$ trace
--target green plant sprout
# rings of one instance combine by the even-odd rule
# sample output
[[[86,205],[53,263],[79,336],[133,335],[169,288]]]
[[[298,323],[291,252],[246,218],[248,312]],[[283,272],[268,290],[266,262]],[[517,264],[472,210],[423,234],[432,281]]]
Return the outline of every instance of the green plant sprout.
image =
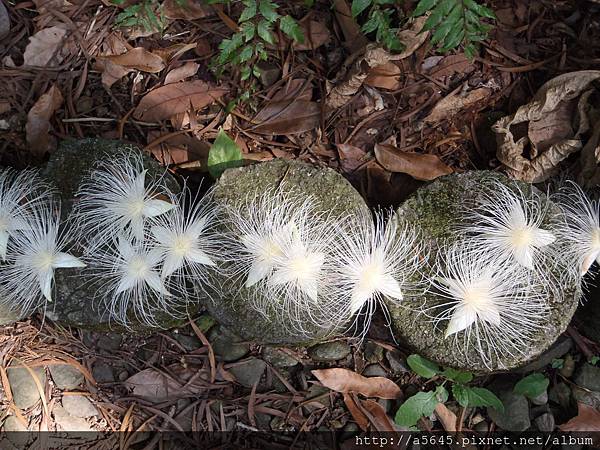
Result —
[[[115,25],[118,27],[139,27],[147,31],[154,31],[163,32],[167,26],[168,22],[164,15],[161,4],[156,0],[144,0],[126,7],[115,17]],[[120,6],[124,4],[126,0],[110,0],[110,3],[116,6]],[[178,2],[185,2],[185,0],[179,0]]]
[[[445,403],[449,397],[448,391],[445,387],[446,383],[450,383],[453,397],[463,408],[483,406],[488,406],[500,411],[504,411],[504,406],[495,394],[486,388],[467,386],[474,378],[472,373],[449,368],[442,369],[436,364],[414,353],[407,358],[407,363],[414,372],[424,378],[431,379],[438,376],[444,379],[441,385],[438,385],[434,391],[420,392],[407,399],[398,409],[395,418],[397,424],[414,430],[418,420],[425,416],[430,416],[434,411],[438,403]]]

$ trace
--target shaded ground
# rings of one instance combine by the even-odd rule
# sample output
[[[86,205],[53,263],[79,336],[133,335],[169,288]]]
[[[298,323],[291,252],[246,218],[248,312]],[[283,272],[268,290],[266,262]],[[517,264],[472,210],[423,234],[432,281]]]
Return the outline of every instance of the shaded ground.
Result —
[[[372,204],[396,205],[424,181],[452,170],[499,168],[491,124],[529,101],[542,83],[564,72],[600,67],[600,8],[591,1],[491,1],[500,22],[473,62],[460,54],[437,55],[426,42],[408,46],[406,57],[375,69],[364,69],[365,39],[343,14],[344,1],[336,2],[337,12],[321,1],[303,20],[311,45],[300,48],[289,45],[271,51],[272,60],[262,67],[261,85],[250,101],[227,113],[225,106],[248,89],[235,73],[216,78],[207,66],[223,37],[228,35],[235,10],[199,8],[196,20],[171,19],[164,33],[138,37],[139,30],[120,31],[111,27],[119,10],[97,0],[7,2],[12,28],[0,44],[0,164],[20,167],[43,162],[61,138],[98,136],[124,139],[143,145],[173,171],[199,181],[206,178],[208,148],[221,126],[237,141],[246,159],[297,158],[333,167],[345,174]],[[273,350],[246,343],[233,345],[234,338],[203,320],[196,326],[140,338],[63,329],[35,318],[0,330],[0,347],[4,428],[123,430],[229,430],[234,429],[285,430],[344,429],[350,435],[361,427],[386,431],[401,400],[422,389],[430,389],[438,380],[426,381],[406,368],[407,351],[394,343],[381,320],[372,327],[370,339],[358,346],[352,339],[342,339],[320,350]],[[577,401],[600,407],[599,369],[593,359],[600,351],[597,332],[578,332],[578,322],[556,351],[535,367],[550,378],[549,396],[533,401],[512,398],[511,417],[491,419],[484,408],[460,408],[455,401],[447,402],[446,421],[435,415],[420,422],[421,429],[494,429],[501,420],[522,420],[505,426],[550,430],[577,415]],[[383,376],[394,381],[403,392],[397,400],[378,399],[378,408],[359,395],[343,395],[320,386],[310,369],[343,367],[366,376]],[[199,110],[178,103],[156,114],[143,113],[139,105],[155,88],[185,79],[184,83],[205,82],[196,100],[201,104],[206,86],[223,91]],[[502,383],[514,384],[522,374],[478,378],[473,384],[497,386],[497,393],[508,392]],[[432,155],[401,171],[393,155],[404,152]],[[22,361],[31,367],[48,367],[34,384],[29,371],[11,375],[9,364]],[[61,364],[77,369],[61,389],[51,368]],[[113,60],[133,49],[140,60]],[[93,401],[87,417],[72,416],[88,407],[82,396]],[[31,36],[38,36],[39,48],[26,52]],[[297,15],[301,9],[291,4],[283,7]]]

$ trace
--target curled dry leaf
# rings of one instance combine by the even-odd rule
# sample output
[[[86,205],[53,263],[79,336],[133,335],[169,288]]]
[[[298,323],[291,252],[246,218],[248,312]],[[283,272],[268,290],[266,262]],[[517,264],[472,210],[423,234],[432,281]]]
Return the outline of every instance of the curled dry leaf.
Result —
[[[559,429],[564,432],[600,432],[600,411],[599,411],[593,407],[581,402],[578,402],[578,415],[573,418],[566,423],[559,426]]]
[[[451,411],[446,407],[444,403],[438,403],[435,408],[435,412],[443,427],[446,431],[451,432],[457,432],[457,418],[456,414]]]
[[[369,72],[367,77],[364,82],[366,85],[391,90],[395,90],[401,88],[401,68],[392,62],[385,63],[386,64],[372,68]]]
[[[368,418],[358,405],[357,403],[357,399],[350,394],[344,391],[343,395],[343,399],[345,404],[359,428],[364,431],[368,431],[369,420]]]
[[[116,82],[130,73],[134,69],[129,69],[122,66],[114,63],[107,59],[97,59],[95,65],[95,69],[102,73],[101,77],[101,81],[104,87],[109,88]]]
[[[520,180],[535,183],[544,181],[558,172],[560,163],[570,155],[582,149],[583,145],[583,136],[591,127],[588,109],[589,90],[591,83],[600,78],[600,71],[589,70],[567,73],[556,77],[542,86],[531,102],[520,107],[515,114],[500,119],[494,126],[498,145],[497,157],[507,168],[509,175]],[[514,136],[518,124],[527,124],[527,133],[523,136]],[[528,143],[530,146],[529,157],[525,156]]]
[[[148,138],[149,144],[158,139],[164,139],[158,144],[151,147],[147,148],[158,160],[162,165],[181,164],[188,163],[193,161],[198,163],[193,166],[199,168],[203,167],[206,168],[210,146],[207,142],[201,141],[190,136],[180,134],[169,136],[161,136],[160,132],[157,131],[148,133]]]
[[[25,66],[29,66],[52,67],[57,66],[62,62],[64,55],[62,52],[65,37],[67,33],[65,29],[58,26],[55,26],[43,29],[31,36],[29,42],[26,47],[23,56]]]
[[[165,85],[168,84],[177,82],[182,81],[196,74],[200,64],[190,61],[183,65],[172,70],[166,75],[165,80]]]
[[[320,105],[315,102],[303,100],[293,101],[283,101],[269,102],[264,108],[257,113],[253,120],[254,125],[250,128],[251,131],[262,134],[275,135],[283,135],[296,134],[314,129],[319,126],[321,113]]]
[[[353,172],[359,167],[364,164],[366,156],[366,151],[358,147],[348,144],[338,144],[337,147],[341,165],[343,171],[348,172]]]
[[[207,17],[214,14],[214,11],[207,5],[205,0],[187,0],[183,2],[180,0],[164,0],[162,7],[162,11],[166,18],[171,19],[179,19],[191,21]]]
[[[115,64],[123,67],[127,69],[134,69],[150,73],[157,73],[161,71],[165,68],[165,63],[161,57],[141,47],[137,47],[129,50],[124,53],[117,55],[103,56],[99,56],[98,59],[108,60]]]
[[[425,42],[429,35],[429,31],[423,31],[423,28],[430,14],[426,14],[413,20],[409,28],[401,31],[398,34],[398,38],[404,44],[404,49],[401,53],[394,55],[394,59],[398,60],[406,58],[411,55]]]
[[[423,66],[427,60],[435,62],[431,67],[424,67],[424,68],[432,78],[441,79],[457,74],[464,75],[468,74],[476,70],[474,62],[469,60],[464,54],[459,54],[455,55],[450,55],[442,57],[436,56],[425,59]]]
[[[452,173],[454,170],[442,162],[438,156],[430,154],[424,154],[404,152],[394,146],[383,144],[376,144],[374,150],[378,162],[387,170],[391,172],[405,173],[418,180],[427,181],[433,180],[441,176]]]
[[[350,5],[348,0],[333,0],[333,6],[336,18],[342,30],[344,37],[344,46],[346,47],[353,53],[364,47],[368,42],[368,40],[361,31],[360,27],[357,22],[353,19]]]
[[[381,405],[373,400],[365,399],[367,400],[360,400],[361,405],[367,413],[367,417],[375,430],[382,432],[393,432],[397,431],[396,427]]]
[[[452,117],[467,108],[475,105],[483,100],[488,98],[491,94],[491,89],[487,88],[478,88],[465,93],[461,90],[452,92],[438,102],[435,105],[428,116],[424,120],[428,123],[437,123]]]
[[[294,41],[292,45],[293,48],[298,51],[313,50],[329,42],[331,38],[331,34],[326,24],[318,21],[309,21],[300,23],[304,36],[304,42],[298,42]]]
[[[179,113],[184,113],[190,109],[199,110],[212,103],[217,99],[223,96],[227,91],[225,88],[215,87],[201,80],[196,80],[167,85],[150,91],[140,102],[133,114],[135,118],[145,121],[158,121],[165,120]]]
[[[155,369],[149,368],[137,373],[130,377],[124,382],[125,386],[132,390],[132,395],[148,400],[153,403],[159,403],[175,397],[185,397],[193,392],[193,387],[189,386],[184,387],[173,378],[166,375]]]
[[[37,157],[43,156],[46,152],[50,151],[55,147],[56,143],[55,139],[49,134],[50,128],[50,119],[58,108],[62,105],[63,97],[59,89],[54,84],[48,91],[39,98],[28,113],[26,127],[26,139],[30,149]]]
[[[313,370],[312,374],[326,387],[337,392],[346,393],[352,392],[361,394],[367,397],[375,397],[385,399],[397,399],[401,394],[401,389],[392,381],[383,377],[365,377],[350,370],[342,368],[332,368],[328,369]]]

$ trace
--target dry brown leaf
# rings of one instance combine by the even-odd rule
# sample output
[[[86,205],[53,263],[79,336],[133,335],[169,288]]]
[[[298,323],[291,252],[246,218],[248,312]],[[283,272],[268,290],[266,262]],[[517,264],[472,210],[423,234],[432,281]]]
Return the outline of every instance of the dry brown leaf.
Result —
[[[457,74],[464,75],[473,72],[476,68],[473,62],[468,59],[464,54],[458,54],[456,55],[451,55],[443,57],[430,69],[428,70],[428,74],[433,78],[440,79]]]
[[[261,110],[256,115],[253,120],[254,125],[250,129],[254,132],[262,134],[277,135],[295,134],[311,130],[317,128],[320,123],[321,110],[319,104],[315,102],[302,100],[298,101],[288,101],[270,102]]]
[[[341,164],[342,169],[346,172],[352,172],[365,163],[366,151],[358,147],[348,144],[338,144],[337,147]]]
[[[390,418],[386,413],[383,407],[378,403],[372,400],[361,400],[361,404],[364,409],[368,412],[368,418],[370,422],[377,431],[384,432],[395,432],[396,428],[394,424]]]
[[[451,411],[442,403],[438,403],[435,408],[435,412],[442,425],[445,430],[449,432],[453,432],[457,431],[457,416]]]
[[[4,38],[5,37],[9,34],[10,30],[10,19],[8,13],[8,11],[4,5],[4,3],[0,3],[0,39]]]
[[[559,429],[564,432],[600,432],[600,411],[582,402],[578,402],[578,415],[573,418],[566,423],[559,426]]]
[[[328,369],[312,370],[312,374],[326,387],[337,392],[346,393],[352,392],[361,394],[367,397],[376,397],[384,399],[397,399],[401,394],[401,389],[392,381],[383,377],[365,377],[350,370],[342,368],[332,368]]]
[[[58,66],[62,61],[64,57],[61,51],[63,47],[65,37],[67,33],[65,29],[58,26],[53,26],[39,31],[29,38],[29,42],[26,47],[23,56],[25,66],[30,66],[51,67]]]
[[[368,43],[368,39],[362,33],[360,27],[356,21],[352,16],[351,8],[348,0],[333,0],[335,16],[344,36],[344,46],[350,50],[350,54],[362,48]]]
[[[182,81],[196,74],[200,64],[190,61],[183,65],[172,70],[166,75],[165,80],[165,85],[168,84],[177,82]]]
[[[270,99],[271,102],[302,100],[310,101],[312,98],[312,85],[305,79],[290,79],[286,84],[275,92]]]
[[[364,431],[368,431],[369,420],[365,414],[361,410],[358,406],[354,398],[349,394],[345,392],[343,395],[344,402],[351,414],[359,428]]]
[[[153,90],[143,97],[133,114],[136,119],[154,122],[168,119],[176,114],[183,113],[191,109],[199,110],[212,103],[223,95],[228,91],[224,88],[212,86],[205,82],[200,80],[196,80],[167,85]]]
[[[161,57],[141,47],[137,47],[129,50],[127,52],[117,55],[103,56],[99,56],[98,59],[104,59],[128,69],[134,69],[150,73],[157,73],[161,71],[165,68],[165,63]]]
[[[329,29],[325,23],[317,21],[309,21],[305,22],[301,22],[300,26],[304,35],[304,41],[302,43],[294,41],[292,46],[296,51],[313,50],[329,42],[331,35]]]
[[[149,148],[150,152],[164,165],[177,164],[182,164],[192,161],[196,161],[200,163],[197,167],[206,166],[210,144],[187,135],[178,134],[168,138],[159,144]],[[160,131],[148,132],[148,139],[149,143],[162,137]]]
[[[30,149],[38,158],[55,147],[56,141],[49,133],[50,129],[50,120],[54,113],[61,105],[63,101],[63,97],[59,89],[54,84],[48,91],[39,98],[28,113],[26,127],[26,139]]]
[[[407,29],[403,30],[398,33],[398,37],[404,46],[404,50],[400,53],[394,56],[394,60],[398,60],[406,58],[411,55],[425,42],[429,35],[429,31],[423,31],[423,28],[430,14],[427,14],[413,20],[411,26]]]
[[[466,93],[466,94],[461,91],[457,92],[456,91],[449,94],[438,102],[435,105],[428,116],[424,120],[428,123],[437,123],[452,117],[459,113],[461,111],[478,103],[487,98],[491,95],[491,90],[487,88],[477,88]]]
[[[114,63],[108,59],[103,59],[97,58],[95,65],[95,69],[101,72],[101,82],[108,90],[113,84],[121,79],[134,70],[132,69],[128,69],[124,67]]]
[[[369,72],[367,77],[364,82],[366,85],[391,90],[395,90],[401,87],[401,68],[392,62],[385,63],[386,64],[372,68]]]
[[[166,18],[173,19],[179,19],[191,21],[207,17],[214,14],[214,10],[209,7],[205,2],[205,0],[186,0],[185,2],[181,2],[181,0],[165,0],[163,3],[162,10]]]
[[[557,173],[560,169],[559,165],[570,155],[582,149],[584,145],[582,135],[588,131],[591,126],[587,113],[587,100],[590,96],[589,87],[594,81],[600,79],[600,71],[589,70],[567,73],[554,78],[542,86],[531,102],[520,107],[515,114],[502,118],[493,127],[498,142],[497,157],[507,168],[509,175],[520,180],[533,183],[542,182]],[[514,136],[519,124],[527,124],[527,133],[523,136]],[[527,144],[531,144],[530,158],[525,157]]]
[[[11,105],[9,101],[7,100],[0,100],[0,115],[5,113],[11,110]]]
[[[391,172],[405,173],[418,180],[429,181],[448,174],[452,173],[454,170],[442,162],[438,156],[430,154],[424,154],[404,152],[394,146],[383,144],[376,144],[374,150],[378,162],[387,170]]]
[[[181,384],[177,381],[152,368],[149,368],[137,373],[127,379],[124,383],[125,386],[132,390],[132,395],[145,399],[154,403],[159,403],[172,398],[176,394],[191,394],[194,389],[188,388],[183,388]]]

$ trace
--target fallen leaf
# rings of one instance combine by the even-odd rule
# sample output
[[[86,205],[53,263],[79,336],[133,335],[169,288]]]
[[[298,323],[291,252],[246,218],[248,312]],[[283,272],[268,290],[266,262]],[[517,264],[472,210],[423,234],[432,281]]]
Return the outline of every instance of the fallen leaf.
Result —
[[[151,73],[157,73],[161,71],[165,68],[164,60],[159,56],[141,47],[137,47],[131,49],[124,53],[118,55],[100,56],[96,59],[104,59],[128,69],[133,69]]]
[[[559,426],[559,429],[564,432],[600,432],[600,411],[599,411],[593,407],[581,402],[578,402],[578,415],[571,419],[566,423]]]
[[[452,173],[454,170],[442,162],[438,156],[430,154],[424,154],[405,152],[397,148],[390,145],[380,144],[376,144],[374,150],[377,161],[387,170],[391,172],[405,173],[418,180],[427,181],[433,180],[441,176]]]
[[[319,103],[304,100],[294,101],[287,101],[269,102],[264,108],[257,113],[253,120],[254,125],[249,130],[261,134],[278,135],[295,134],[311,130],[317,128],[320,123],[321,111]]]
[[[337,147],[342,168],[346,172],[352,172],[365,163],[366,151],[358,147],[348,144],[338,144]]]
[[[397,399],[401,394],[401,389],[392,381],[383,377],[365,377],[350,370],[342,368],[332,368],[330,369],[311,370],[312,374],[326,387],[337,392],[345,393],[352,392],[359,393],[367,397],[376,397],[384,399]]]
[[[0,115],[5,113],[11,110],[11,105],[9,101],[5,100],[0,100]]]
[[[132,395],[145,399],[153,403],[159,403],[171,399],[178,394],[181,395],[188,395],[193,393],[193,388],[189,387],[183,388],[179,382],[152,368],[148,368],[141,371],[128,378],[124,383],[126,387],[132,390]]]
[[[191,21],[214,15],[214,11],[205,3],[205,0],[186,0],[183,2],[180,0],[164,0],[162,7],[162,11],[167,19],[179,19]]]
[[[395,90],[401,88],[401,68],[392,62],[385,63],[386,64],[372,68],[369,72],[367,77],[364,82],[366,85],[391,90]]]
[[[396,428],[394,424],[381,405],[375,401],[366,399],[360,401],[362,406],[368,413],[368,417],[369,421],[377,431],[384,432],[395,432]]]
[[[10,19],[8,13],[8,12],[4,3],[0,3],[0,39],[4,38],[5,37],[9,34],[10,30]]]
[[[133,114],[136,119],[153,122],[165,120],[179,113],[183,113],[187,111],[191,108],[199,110],[212,103],[223,95],[228,91],[224,88],[212,86],[205,82],[200,80],[196,80],[167,85],[153,90],[143,97]]]
[[[412,20],[410,27],[399,32],[397,36],[404,46],[404,50],[395,56],[394,59],[397,60],[406,58],[414,53],[427,39],[429,35],[429,31],[423,31],[423,28],[430,14],[427,14]]]
[[[167,138],[160,143],[149,148],[148,149],[156,158],[160,163],[166,166],[173,164],[177,165],[194,161],[199,163],[197,167],[206,167],[210,145],[206,142],[194,138],[188,135],[183,135],[179,134]],[[159,131],[148,132],[148,139],[149,143],[163,137]]]
[[[39,98],[28,113],[26,127],[26,139],[30,149],[38,158],[55,147],[56,141],[49,133],[50,129],[50,120],[56,110],[62,105],[63,97],[59,89],[54,84],[50,89]]]
[[[293,48],[298,51],[313,50],[329,42],[331,38],[331,34],[328,27],[324,22],[314,21],[300,22],[300,27],[302,30],[304,37],[304,42],[298,42],[294,41],[292,45]]]
[[[455,91],[438,101],[424,121],[428,123],[436,123],[445,120],[454,116],[464,109],[474,105],[489,97],[492,91],[488,88],[477,88],[466,93],[466,94],[461,91]]]
[[[343,395],[344,402],[351,414],[359,428],[364,431],[368,430],[369,421],[367,417],[361,410],[358,406],[354,398],[349,394],[345,392]]]
[[[94,68],[101,72],[101,81],[103,85],[108,89],[115,83],[130,73],[134,69],[129,69],[114,63],[107,59],[97,59]]]
[[[59,65],[62,61],[64,57],[61,51],[63,47],[65,37],[67,33],[65,29],[58,26],[55,26],[43,29],[31,36],[23,54],[24,66],[54,67]]]
[[[444,429],[449,432],[457,432],[457,416],[451,411],[446,407],[444,403],[438,403],[435,408],[435,412]]]
[[[363,47],[368,43],[368,39],[362,33],[360,27],[356,21],[352,16],[351,8],[347,0],[333,0],[333,4],[335,15],[344,36],[344,46],[350,50],[351,54]]]
[[[443,57],[432,67],[427,72],[432,78],[441,79],[457,74],[466,75],[476,70],[474,63],[463,54],[459,54],[455,55],[451,55]]]
[[[165,78],[165,85],[168,84],[177,82],[182,81],[196,74],[200,66],[197,63],[190,61],[181,66],[169,71]]]
[[[270,99],[271,102],[302,100],[310,101],[312,98],[312,85],[305,79],[290,79],[286,84],[275,92]]]
[[[522,106],[512,115],[504,117],[493,126],[498,144],[497,157],[506,167],[509,175],[520,180],[532,183],[541,182],[558,173],[560,164],[570,155],[584,148],[583,136],[591,129],[590,119],[587,112],[591,93],[589,87],[596,80],[600,79],[600,71],[588,70],[567,73],[554,78],[540,88],[530,103]],[[525,136],[515,136],[520,124],[527,125]],[[530,145],[531,151],[527,152],[527,145]]]
[[[49,11],[55,10],[60,11],[65,7],[72,4],[65,0],[33,0],[34,5],[35,4],[38,14],[43,14]]]

